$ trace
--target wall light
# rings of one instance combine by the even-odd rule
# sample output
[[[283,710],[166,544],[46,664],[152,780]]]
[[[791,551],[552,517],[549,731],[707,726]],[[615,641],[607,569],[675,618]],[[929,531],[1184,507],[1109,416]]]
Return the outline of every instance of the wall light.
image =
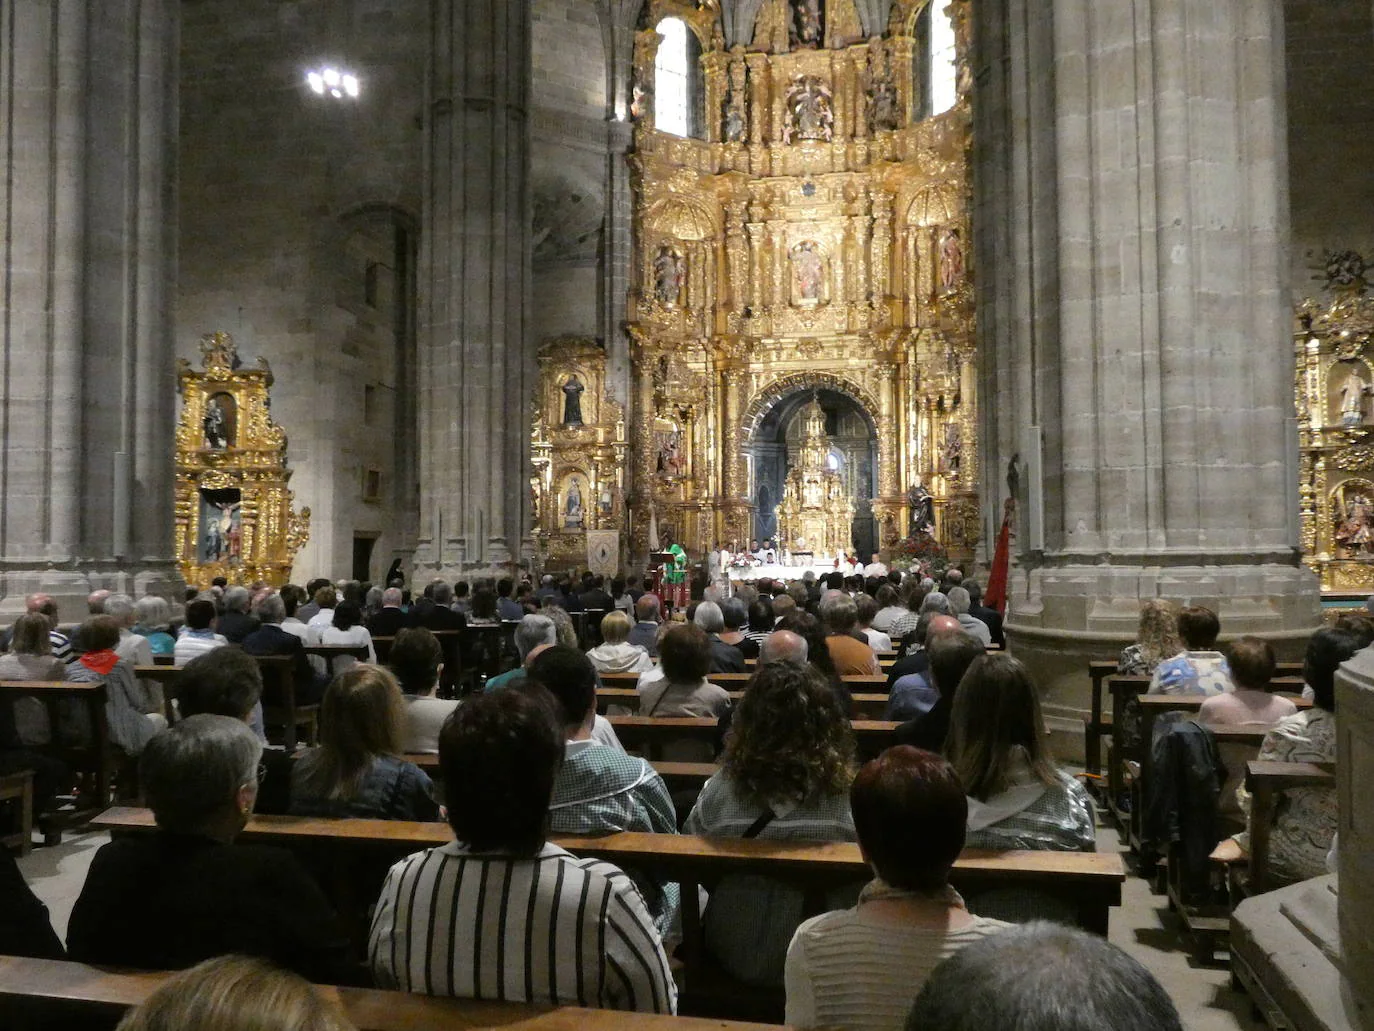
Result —
[[[329,66],[307,72],[306,80],[311,90],[318,95],[329,95],[335,98],[357,98],[360,93],[359,80],[355,75]]]

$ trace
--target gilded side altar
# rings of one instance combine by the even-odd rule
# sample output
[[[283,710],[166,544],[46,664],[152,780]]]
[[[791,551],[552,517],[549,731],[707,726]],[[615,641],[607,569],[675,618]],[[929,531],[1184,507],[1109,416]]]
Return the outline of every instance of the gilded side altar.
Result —
[[[1295,337],[1297,410],[1300,454],[1299,497],[1304,561],[1318,573],[1324,591],[1374,593],[1374,299],[1367,295],[1369,267],[1358,253],[1328,254],[1322,268],[1328,287],[1325,297],[1305,299],[1296,310]]]
[[[183,403],[176,439],[175,549],[185,583],[203,586],[222,575],[232,584],[250,584],[260,580],[276,587],[288,582],[294,557],[309,538],[310,508],[294,512],[285,431],[271,418],[270,397],[273,375],[265,357],[253,368],[242,368],[231,336],[216,332],[201,339],[202,371],[195,371],[185,359],[178,362],[178,387]]]

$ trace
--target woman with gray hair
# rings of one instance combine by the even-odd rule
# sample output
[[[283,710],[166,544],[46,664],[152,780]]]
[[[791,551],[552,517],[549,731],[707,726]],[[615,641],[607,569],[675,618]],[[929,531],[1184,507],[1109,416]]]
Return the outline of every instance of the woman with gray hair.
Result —
[[[245,723],[232,717],[204,714],[186,718],[148,742],[140,764],[143,787],[157,824],[156,832],[118,838],[97,851],[70,919],[67,950],[73,960],[159,970],[184,968],[215,956],[234,953],[267,958],[314,981],[343,984],[350,980],[347,940],[339,921],[320,890],[290,852],[275,847],[234,844],[252,812],[258,788],[262,744]]]
[[[170,606],[164,598],[146,594],[136,602],[135,609],[137,620],[132,629],[134,634],[141,636],[147,640],[153,656],[165,655],[170,656],[174,654],[175,640],[169,632],[170,620]]]

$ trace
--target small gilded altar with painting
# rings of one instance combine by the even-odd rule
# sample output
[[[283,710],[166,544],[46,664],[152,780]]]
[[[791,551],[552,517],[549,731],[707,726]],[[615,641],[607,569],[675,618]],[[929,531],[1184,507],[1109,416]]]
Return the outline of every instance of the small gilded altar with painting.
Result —
[[[294,512],[285,432],[270,416],[270,394],[274,376],[265,358],[259,358],[256,367],[243,369],[231,336],[214,332],[201,339],[202,370],[196,371],[185,359],[178,362],[178,387],[183,404],[176,437],[175,550],[186,583],[199,586],[218,576],[243,585],[261,580],[276,587],[288,581],[294,557],[309,537],[310,509]]]

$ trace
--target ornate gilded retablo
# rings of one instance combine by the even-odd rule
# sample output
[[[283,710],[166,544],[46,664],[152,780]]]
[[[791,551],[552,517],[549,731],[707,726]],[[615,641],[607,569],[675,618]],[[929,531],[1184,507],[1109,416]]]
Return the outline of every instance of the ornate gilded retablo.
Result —
[[[269,390],[274,380],[266,358],[260,358],[254,368],[243,368],[230,335],[216,332],[201,339],[202,371],[195,371],[185,359],[178,362],[178,384],[183,406],[176,436],[176,487],[175,548],[186,583],[205,586],[215,577],[223,576],[231,583],[250,583],[261,580],[278,587],[288,581],[294,557],[309,537],[310,508],[293,512],[294,494],[288,489],[287,434],[271,419]]]

